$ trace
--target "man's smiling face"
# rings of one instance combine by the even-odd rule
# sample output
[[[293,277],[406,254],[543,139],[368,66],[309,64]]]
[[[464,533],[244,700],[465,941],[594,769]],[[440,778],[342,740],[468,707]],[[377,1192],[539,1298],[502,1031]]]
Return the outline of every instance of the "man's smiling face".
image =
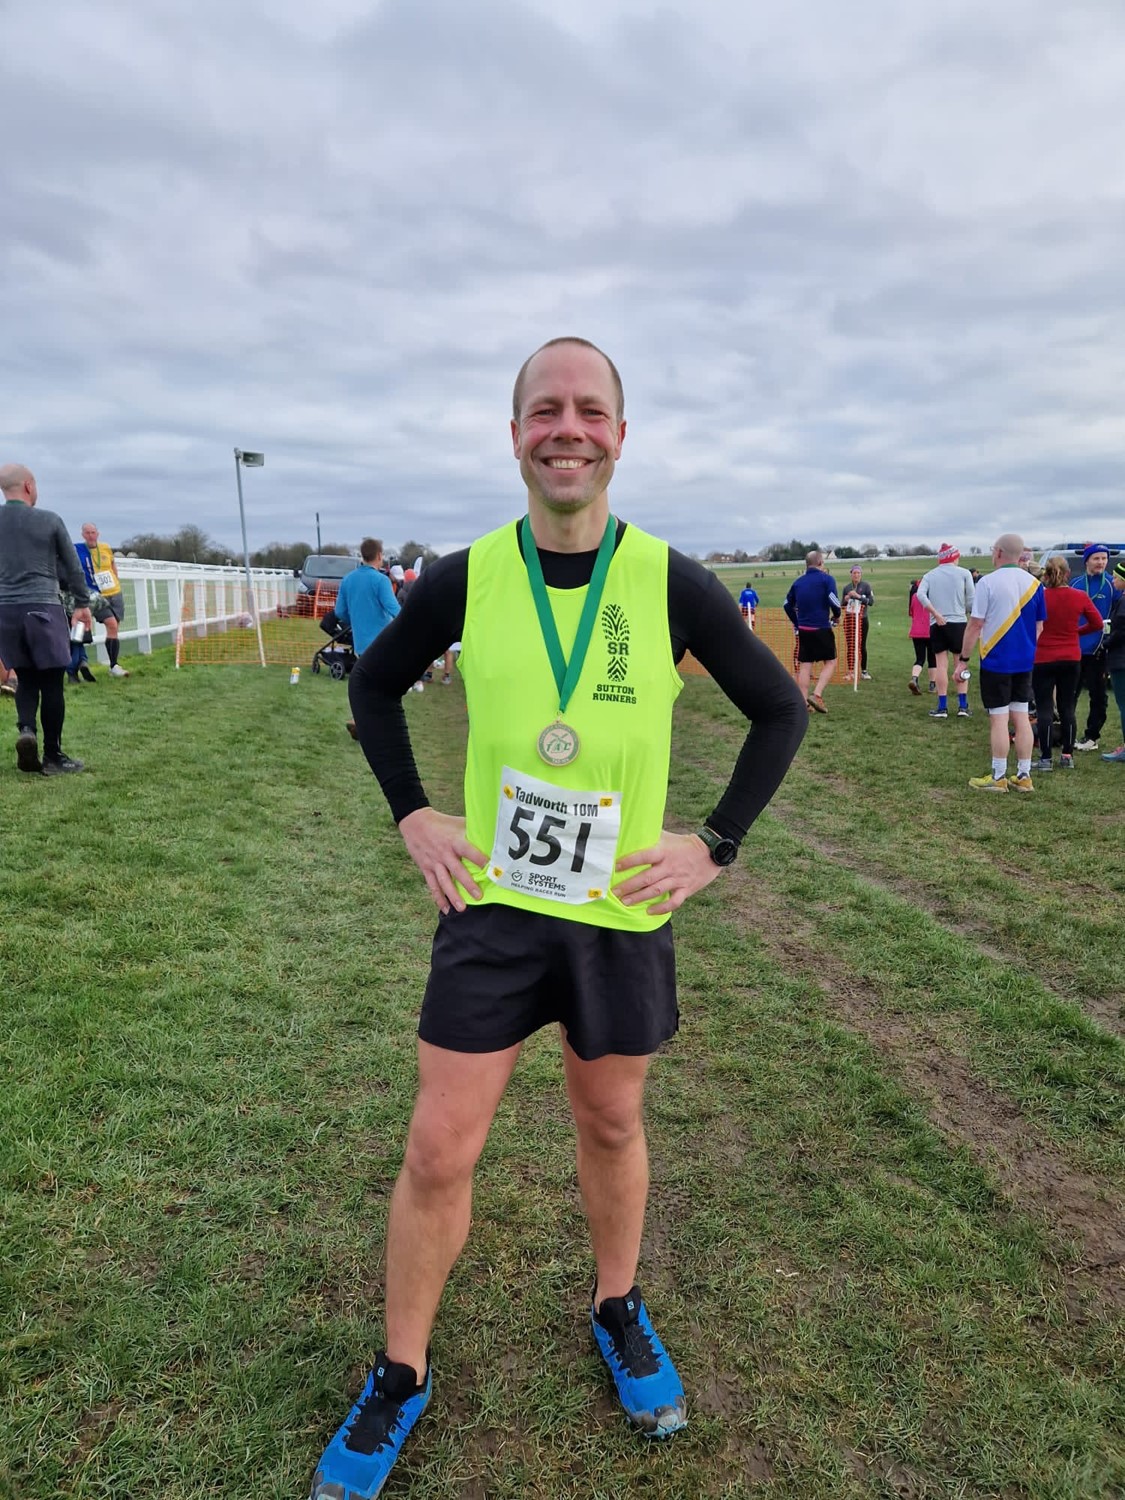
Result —
[[[611,372],[604,358],[596,351],[577,344],[564,343],[545,348],[533,357],[524,377],[519,420],[511,423],[514,453],[530,495],[555,513],[568,514],[584,510],[607,490],[622,446],[627,425],[618,416],[617,395]]]

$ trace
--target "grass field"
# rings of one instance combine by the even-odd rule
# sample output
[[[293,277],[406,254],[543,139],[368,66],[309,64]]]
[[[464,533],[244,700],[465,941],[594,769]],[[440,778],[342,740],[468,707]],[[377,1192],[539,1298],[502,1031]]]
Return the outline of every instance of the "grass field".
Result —
[[[835,692],[737,866],[676,916],[683,1029],[654,1068],[649,1117],[654,1189],[643,1256],[643,1287],[690,1392],[691,1427],[671,1444],[648,1447],[619,1421],[585,1321],[590,1275],[555,1037],[529,1043],[481,1162],[473,1234],[447,1291],[434,1344],[435,1402],[384,1493],[392,1500],[615,1500],[619,1497],[982,1497],[1107,1500],[1125,1493],[1125,1070],[1121,922],[1125,874],[1125,771],[1088,755],[1026,797],[974,797],[965,782],[988,765],[985,715],[936,724],[907,692],[906,585],[915,561],[866,568],[875,589],[871,683]],[[0,931],[0,1497],[300,1497],[380,1338],[382,1226],[412,1098],[414,1028],[434,914],[358,750],[344,735],[345,689],[325,678],[248,668],[173,669],[167,652],[131,661],[133,677],[68,691],[67,749],[88,760],[89,775],[52,781],[19,777],[8,749],[0,762],[6,901]],[[669,824],[688,829],[713,806],[742,734],[736,716],[707,679],[689,679],[677,707]],[[458,682],[406,700],[420,764],[435,804],[459,807],[465,702]],[[766,604],[778,603],[788,579],[757,584]],[[13,714],[0,702],[0,736],[10,746]]]

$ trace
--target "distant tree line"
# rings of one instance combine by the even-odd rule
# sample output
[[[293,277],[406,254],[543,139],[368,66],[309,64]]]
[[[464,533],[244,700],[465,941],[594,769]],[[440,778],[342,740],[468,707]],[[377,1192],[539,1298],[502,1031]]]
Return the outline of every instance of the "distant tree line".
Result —
[[[832,552],[837,559],[873,559],[881,555],[889,557],[925,557],[936,556],[938,549],[935,544],[925,543],[909,544],[900,542],[882,549],[871,542],[859,547],[847,544],[823,545],[814,540],[792,538],[788,541],[771,543],[756,554],[750,554],[742,550],[728,551],[717,550],[708,554],[705,560],[710,563],[779,562],[803,561],[809,552],[820,551],[827,555]],[[979,555],[981,550],[978,546],[967,549],[973,555]]]
[[[219,565],[240,563],[243,557],[239,551],[216,542],[199,527],[188,524],[171,535],[139,533],[120,542],[114,550],[120,554],[131,554],[151,560]],[[273,542],[251,553],[251,566],[292,570],[300,567],[306,557],[319,551],[313,543],[304,540],[289,543]],[[387,543],[388,561],[401,560],[409,567],[419,555],[428,563],[436,559],[437,554],[425,544],[408,539],[397,551]],[[323,543],[319,549],[321,555],[350,556],[358,553],[358,540],[353,546],[336,542]]]

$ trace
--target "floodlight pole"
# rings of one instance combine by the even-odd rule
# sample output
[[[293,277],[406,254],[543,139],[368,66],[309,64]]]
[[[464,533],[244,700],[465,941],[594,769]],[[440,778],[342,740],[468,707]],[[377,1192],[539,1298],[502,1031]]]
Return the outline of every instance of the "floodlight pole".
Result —
[[[241,478],[241,470],[243,463],[248,463],[252,466],[264,466],[264,455],[259,453],[245,453],[240,448],[234,447],[234,454],[245,572],[251,611],[255,625],[259,650],[260,664],[265,668],[266,662],[260,619],[255,592],[252,581]]]
[[[321,541],[320,518],[319,512],[316,512],[317,549],[318,556],[321,552]]]

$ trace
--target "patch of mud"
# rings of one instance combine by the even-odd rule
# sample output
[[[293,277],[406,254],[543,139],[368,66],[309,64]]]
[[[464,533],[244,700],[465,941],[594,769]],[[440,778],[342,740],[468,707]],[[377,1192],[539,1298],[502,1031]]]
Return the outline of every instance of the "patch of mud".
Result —
[[[889,1061],[909,1091],[925,1100],[930,1119],[946,1139],[964,1146],[988,1166],[1010,1202],[1041,1220],[1051,1234],[1071,1238],[1083,1245],[1080,1262],[1059,1262],[1102,1300],[1116,1307],[1125,1307],[1125,1205],[1115,1199],[1103,1182],[1074,1166],[1038,1134],[1014,1101],[992,1089],[953,1047],[949,1036],[899,1014],[889,1013],[874,987],[859,979],[814,944],[812,931],[801,932],[799,915],[782,905],[760,882],[753,883],[740,871],[735,874],[747,915],[766,946],[817,979],[827,1006]]]
[[[1025,966],[1025,957],[1015,949],[999,946],[998,935],[984,922],[976,922],[935,905],[935,891],[920,881],[897,875],[891,880],[863,864],[862,859],[811,833],[803,823],[771,804],[771,811],[780,823],[801,835],[802,843],[839,865],[846,865],[849,873],[886,895],[909,902],[916,909],[926,912],[958,937],[970,939],[986,958],[997,962]],[[1117,1037],[1125,1038],[1125,1013],[1120,996],[1074,995],[1073,991],[1053,983],[1036,969],[1035,978],[1048,993],[1068,1005],[1080,1005],[1089,1017]],[[1017,880],[1026,879],[1026,872],[1016,864],[1006,868],[1003,861],[992,860]]]
[[[1004,947],[989,925],[956,914],[942,906],[942,894],[925,883],[897,873],[892,880],[881,880],[867,871],[859,872],[842,847],[813,833],[797,809],[786,803],[784,792],[770,803],[769,811],[782,826],[799,837],[802,843],[834,864],[844,865],[858,882],[891,897],[909,902],[955,935],[971,940],[984,956],[994,961],[1026,967],[1026,960],[1016,947]],[[1034,977],[1046,991],[1060,1001],[1080,1006],[1091,1019],[1115,1036],[1125,1039],[1125,1002],[1120,996],[1077,994],[1034,970]],[[693,755],[687,743],[676,746],[678,758],[716,780],[714,760],[703,754]],[[853,785],[829,772],[817,773],[817,780],[849,798],[854,792]],[[1026,870],[992,853],[989,862],[1018,882],[1026,879]],[[1105,890],[1081,886],[1075,893],[1075,899],[1105,899]],[[706,721],[706,744],[724,731],[713,721]],[[741,733],[727,731],[727,740],[733,745],[741,740]],[[931,793],[940,802],[944,793],[940,788]],[[1125,823],[1125,813],[1110,821]],[[693,825],[685,823],[681,831],[689,831]]]

